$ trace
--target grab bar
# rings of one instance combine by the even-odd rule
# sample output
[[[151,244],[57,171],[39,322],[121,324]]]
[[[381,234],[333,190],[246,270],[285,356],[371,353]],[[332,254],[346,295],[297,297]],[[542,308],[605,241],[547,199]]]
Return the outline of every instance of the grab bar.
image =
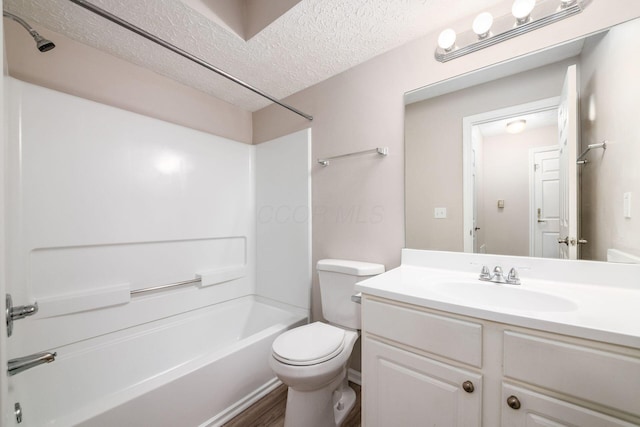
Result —
[[[144,293],[170,289],[198,283],[200,287],[206,287],[223,283],[245,277],[246,273],[246,266],[242,265],[237,265],[196,273],[196,279],[187,280],[163,285],[154,286],[130,291],[131,296]]]
[[[173,288],[194,284],[201,282],[201,278],[194,279],[162,285],[155,286],[141,289],[133,290],[130,293],[131,296],[144,293],[151,292]]]

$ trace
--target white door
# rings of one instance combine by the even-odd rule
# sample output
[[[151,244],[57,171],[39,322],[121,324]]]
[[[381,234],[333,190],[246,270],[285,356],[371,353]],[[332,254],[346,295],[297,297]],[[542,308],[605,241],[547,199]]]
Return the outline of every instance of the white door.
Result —
[[[530,215],[532,232],[530,236],[531,246],[530,255],[535,257],[558,258],[559,254],[558,240],[559,236],[559,206],[560,202],[559,195],[559,150],[557,146],[532,149],[531,157],[532,161],[531,170],[533,170],[532,189],[533,202],[531,206],[532,211]]]
[[[560,153],[560,187],[559,232],[560,236],[558,240],[560,258],[567,259],[577,259],[577,233],[578,229],[577,200],[577,171],[578,115],[577,70],[577,65],[568,66],[561,96],[561,100],[558,112],[559,143]]]

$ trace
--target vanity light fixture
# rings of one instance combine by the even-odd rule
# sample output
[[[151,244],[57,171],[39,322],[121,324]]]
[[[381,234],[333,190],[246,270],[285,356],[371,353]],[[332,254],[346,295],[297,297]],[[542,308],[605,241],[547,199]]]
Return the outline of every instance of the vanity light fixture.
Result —
[[[526,120],[522,119],[518,119],[520,120],[515,120],[507,123],[506,126],[506,131],[511,134],[516,134],[520,133],[525,130],[526,124]]]
[[[452,29],[445,29],[438,38],[438,45],[435,52],[435,59],[441,62],[445,62],[510,39],[582,12],[587,4],[587,0],[515,0],[512,7],[511,12],[494,18],[490,13],[484,12],[478,15],[473,22],[472,29],[457,33]]]

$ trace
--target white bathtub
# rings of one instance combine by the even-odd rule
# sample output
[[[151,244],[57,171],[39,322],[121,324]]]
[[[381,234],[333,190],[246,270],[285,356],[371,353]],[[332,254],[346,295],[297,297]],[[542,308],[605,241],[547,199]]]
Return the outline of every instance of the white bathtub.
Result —
[[[273,339],[287,329],[307,322],[306,314],[277,307],[254,297],[244,297],[239,299],[204,308],[58,349],[58,359],[53,363],[26,371],[15,377],[12,386],[19,396],[24,413],[24,425],[31,426],[176,426],[212,426],[224,423],[279,384],[268,366]]]

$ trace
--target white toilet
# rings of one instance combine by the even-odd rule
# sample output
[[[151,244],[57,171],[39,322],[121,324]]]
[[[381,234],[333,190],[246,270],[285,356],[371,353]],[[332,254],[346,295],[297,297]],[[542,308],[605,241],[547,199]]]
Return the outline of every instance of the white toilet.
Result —
[[[384,272],[384,265],[346,260],[326,259],[318,262],[317,267],[319,278],[323,314],[328,323],[316,322],[290,330],[277,337],[272,347],[271,367],[279,379],[289,387],[285,418],[285,427],[334,427],[340,425],[355,403],[355,391],[348,386],[347,375],[348,363],[361,326],[360,306],[351,300],[356,282]]]

